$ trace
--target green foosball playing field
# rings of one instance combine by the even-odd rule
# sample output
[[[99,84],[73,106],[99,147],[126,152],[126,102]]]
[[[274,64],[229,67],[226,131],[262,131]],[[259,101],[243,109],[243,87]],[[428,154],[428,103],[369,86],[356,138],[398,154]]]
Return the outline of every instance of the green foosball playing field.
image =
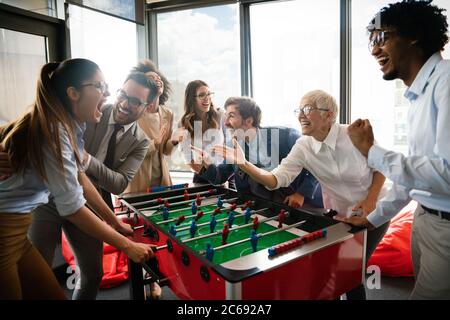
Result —
[[[218,213],[214,215],[217,222],[213,231],[219,234],[204,238],[200,237],[210,234],[210,224],[213,214],[209,213],[214,211],[218,207],[214,205],[203,205],[198,210],[204,212],[203,216],[192,217],[192,209],[188,207],[182,210],[175,207],[169,209],[169,214],[165,223],[161,209],[146,218],[159,226],[159,228],[173,234],[173,229],[176,229],[176,237],[196,252],[203,254],[215,264],[220,264],[253,253],[253,247],[250,240],[252,233],[253,227],[252,223],[256,214],[252,214],[248,222],[249,226],[233,230],[235,228],[245,224],[245,219],[243,215],[244,210],[238,209],[232,211],[235,216],[232,226],[229,226],[228,215],[228,210],[224,208]],[[257,237],[256,244],[256,251],[264,250],[278,244],[300,237],[290,231],[281,231],[262,237]],[[267,232],[277,230],[278,221],[275,218],[271,221],[273,225],[268,222],[264,222],[265,217],[258,215],[258,219],[262,221],[257,227],[256,233],[260,235]],[[226,239],[227,248],[217,249],[223,245],[222,234],[225,223],[230,229]],[[207,247],[209,243],[214,250],[212,255],[207,254]],[[245,242],[233,245],[230,244],[247,238]],[[194,228],[190,228],[193,220],[196,220]],[[178,220],[181,216],[187,217],[181,222]],[[193,230],[195,232],[192,237]]]

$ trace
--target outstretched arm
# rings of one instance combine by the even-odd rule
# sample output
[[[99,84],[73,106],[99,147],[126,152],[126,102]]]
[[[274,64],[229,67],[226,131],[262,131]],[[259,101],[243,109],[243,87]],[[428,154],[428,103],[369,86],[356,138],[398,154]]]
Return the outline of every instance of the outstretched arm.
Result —
[[[271,189],[275,189],[278,183],[276,177],[271,173],[257,167],[245,159],[245,156],[243,151],[237,142],[235,138],[232,139],[234,147],[232,148],[222,145],[216,145],[213,150],[218,154],[222,156],[225,160],[227,164],[236,164],[254,180],[259,183]]]
[[[207,152],[194,146],[191,146],[191,149],[198,159],[201,160],[201,164],[198,165],[199,169],[197,173],[204,179],[215,185],[219,185],[224,183],[230,179],[234,173],[234,164],[229,164],[223,163],[219,165],[213,164],[211,157]]]

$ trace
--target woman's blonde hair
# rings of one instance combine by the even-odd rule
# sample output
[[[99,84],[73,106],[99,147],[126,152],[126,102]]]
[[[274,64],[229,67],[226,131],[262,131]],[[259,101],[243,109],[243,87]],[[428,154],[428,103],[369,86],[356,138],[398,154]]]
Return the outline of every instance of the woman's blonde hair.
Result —
[[[333,120],[332,118],[333,123],[336,122],[337,117],[338,113],[338,107],[335,98],[326,92],[322,90],[314,90],[307,93],[302,97],[301,101],[305,101],[306,100],[310,102],[316,107],[325,109],[329,109],[333,114]]]

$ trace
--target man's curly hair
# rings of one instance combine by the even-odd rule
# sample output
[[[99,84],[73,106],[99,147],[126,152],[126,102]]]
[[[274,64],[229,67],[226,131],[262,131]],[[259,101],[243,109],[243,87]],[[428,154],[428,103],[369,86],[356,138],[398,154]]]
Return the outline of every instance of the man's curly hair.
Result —
[[[395,29],[401,37],[418,40],[417,44],[423,51],[426,57],[429,57],[436,52],[443,50],[449,39],[447,34],[448,28],[447,17],[442,13],[446,10],[431,4],[433,0],[403,0],[403,1],[387,5],[380,10],[371,21],[367,27],[369,34],[378,29],[389,27]]]

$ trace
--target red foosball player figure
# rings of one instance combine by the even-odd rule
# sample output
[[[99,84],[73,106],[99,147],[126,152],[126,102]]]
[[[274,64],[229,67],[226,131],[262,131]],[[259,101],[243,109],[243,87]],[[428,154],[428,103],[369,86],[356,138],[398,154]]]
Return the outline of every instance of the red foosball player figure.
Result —
[[[227,243],[227,239],[230,232],[228,225],[225,222],[222,232],[222,245],[225,245]]]
[[[176,223],[176,226],[180,225],[185,219],[185,217],[186,216],[182,215],[178,217],[178,220],[177,218],[175,225]]]
[[[202,217],[203,217],[204,214],[202,210],[201,210],[197,212],[195,219],[195,221],[197,221]]]
[[[184,200],[187,201],[191,198],[190,197],[188,192],[185,188],[184,193]]]
[[[255,216],[253,220],[253,230],[257,231],[259,224],[259,220],[257,216]]]
[[[168,200],[166,200],[164,204],[164,205],[168,210],[170,208],[170,204]]]
[[[197,194],[196,199],[196,203],[199,207],[201,205],[202,201],[200,194]]]
[[[286,211],[283,209],[281,209],[278,215],[278,228],[282,228],[283,223],[286,217]]]

